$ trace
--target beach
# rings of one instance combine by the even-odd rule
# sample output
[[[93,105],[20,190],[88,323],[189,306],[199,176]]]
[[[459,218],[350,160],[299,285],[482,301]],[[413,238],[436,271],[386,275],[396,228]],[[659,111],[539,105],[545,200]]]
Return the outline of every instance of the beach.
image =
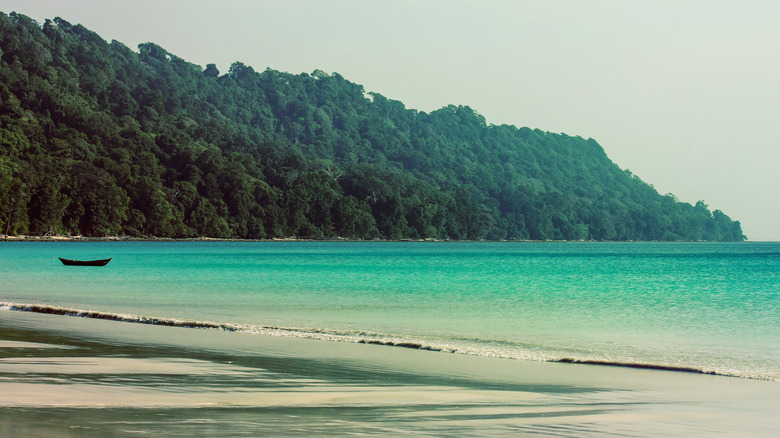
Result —
[[[304,436],[383,435],[463,436],[532,435],[577,436],[597,435],[646,436],[773,436],[780,427],[780,383],[678,372],[489,358],[373,345],[334,342],[203,329],[168,327],[0,310],[0,435],[5,436],[188,436]]]
[[[478,436],[774,436],[780,428],[780,299],[780,246],[776,244],[418,242],[2,241],[0,253],[0,436]],[[112,261],[101,267],[64,266],[58,258]]]

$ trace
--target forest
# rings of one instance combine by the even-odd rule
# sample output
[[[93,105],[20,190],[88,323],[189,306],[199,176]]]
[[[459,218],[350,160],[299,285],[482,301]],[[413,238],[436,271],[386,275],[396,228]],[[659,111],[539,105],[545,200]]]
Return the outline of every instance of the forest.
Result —
[[[259,71],[237,61],[223,74],[212,64],[201,68],[152,43],[140,44],[136,51],[117,41],[108,42],[92,31],[58,18],[41,23],[14,12],[0,15],[0,234],[260,239],[293,237],[315,239],[560,240],[637,241],[744,241],[740,223],[700,201],[693,205],[679,201],[671,194],[662,195],[637,176],[613,163],[595,140],[506,125],[492,125],[471,107],[450,105],[428,113],[406,108],[403,103],[369,91],[336,73],[291,74],[270,69]]]

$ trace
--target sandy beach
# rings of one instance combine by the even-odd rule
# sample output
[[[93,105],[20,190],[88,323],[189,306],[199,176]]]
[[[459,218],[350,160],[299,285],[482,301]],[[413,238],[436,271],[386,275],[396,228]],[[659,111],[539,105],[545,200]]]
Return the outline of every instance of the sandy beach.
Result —
[[[0,310],[0,436],[128,436],[136,434],[206,436],[415,435],[448,436],[544,435],[571,436],[614,434],[624,436],[773,436],[779,428],[780,386],[773,382],[674,372],[486,358],[372,345],[331,342],[194,329],[163,327]]]

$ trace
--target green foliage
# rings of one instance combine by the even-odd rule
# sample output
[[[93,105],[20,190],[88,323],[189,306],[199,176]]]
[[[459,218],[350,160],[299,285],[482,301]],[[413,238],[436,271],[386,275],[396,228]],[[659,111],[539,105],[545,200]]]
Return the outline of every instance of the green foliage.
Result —
[[[268,69],[260,73],[238,61],[222,76],[213,63],[203,68],[186,62],[153,43],[141,44],[137,53],[117,41],[107,42],[89,30],[57,18],[41,25],[21,14],[0,15],[0,234],[79,233],[92,236],[123,234],[132,236],[262,238],[282,237],[392,239],[744,240],[739,223],[699,202],[695,207],[660,194],[637,177],[613,164],[594,140],[505,125],[493,126],[470,107],[451,105],[429,113],[406,109],[402,103],[365,90],[336,73],[288,74]]]

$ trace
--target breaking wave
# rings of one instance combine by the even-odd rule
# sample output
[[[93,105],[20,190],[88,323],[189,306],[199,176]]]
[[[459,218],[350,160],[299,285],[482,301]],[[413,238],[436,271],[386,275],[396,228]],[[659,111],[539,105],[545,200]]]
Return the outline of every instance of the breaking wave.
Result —
[[[366,331],[345,331],[311,328],[298,328],[258,325],[228,323],[145,316],[69,308],[39,304],[27,304],[0,302],[0,310],[15,311],[87,318],[132,323],[198,329],[216,330],[230,332],[240,332],[273,336],[283,336],[319,340],[356,343],[439,352],[511,359],[530,360],[560,363],[605,366],[714,375],[764,380],[780,380],[776,377],[730,371],[712,370],[696,367],[661,364],[566,357],[557,357],[536,353],[521,353],[492,348],[488,345],[481,346],[458,345],[441,342],[405,338]]]

